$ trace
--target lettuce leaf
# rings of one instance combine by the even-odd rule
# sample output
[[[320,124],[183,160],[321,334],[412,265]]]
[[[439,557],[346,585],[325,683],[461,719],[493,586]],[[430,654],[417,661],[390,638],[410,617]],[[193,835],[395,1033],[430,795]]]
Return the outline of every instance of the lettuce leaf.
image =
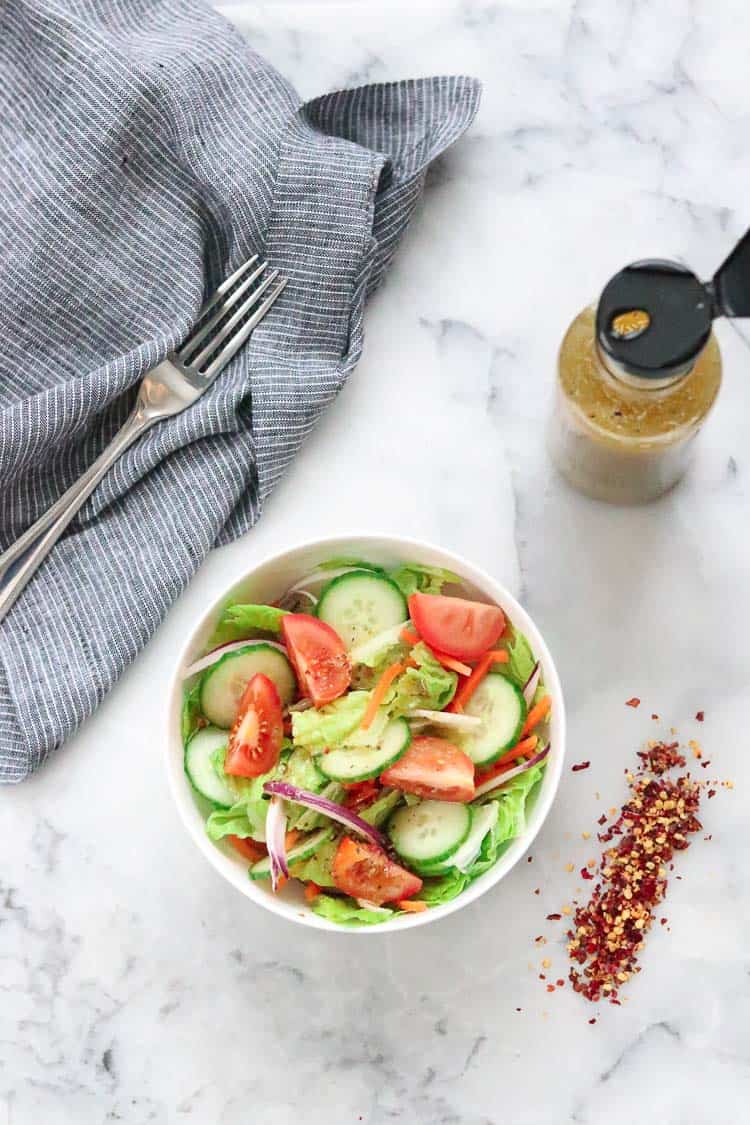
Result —
[[[332,839],[323,842],[309,859],[298,862],[290,866],[290,875],[306,882],[311,881],[322,887],[335,887],[332,872],[333,859],[339,843],[339,839]]]
[[[472,881],[493,866],[501,854],[508,846],[512,837],[508,832],[513,819],[508,815],[500,813],[500,802],[494,802],[499,813],[484,839],[478,855],[474,862],[468,868],[466,873]]]
[[[339,744],[358,727],[364,714],[369,697],[369,691],[354,691],[321,708],[293,712],[292,717],[293,740],[295,744],[321,751],[328,747]]]
[[[456,689],[458,678],[456,673],[446,669],[438,662],[427,647],[421,642],[412,648],[410,656],[418,663],[418,668],[410,668],[397,677],[385,705],[390,716],[395,717],[402,715],[416,708],[435,710],[443,710],[452,699]]]
[[[529,798],[543,774],[544,766],[540,764],[511,780],[500,790],[488,795],[486,799],[480,799],[480,803],[495,802],[498,807],[498,819],[485,838],[477,858],[468,869],[467,874],[472,881],[493,866],[511,842],[526,830],[526,811]]]
[[[201,723],[202,716],[200,704],[200,680],[198,680],[191,690],[185,693],[181,716],[181,733],[184,746],[196,731],[205,724],[205,720]]]
[[[281,626],[281,619],[287,611],[272,606],[247,604],[239,604],[225,608],[213,635],[212,640],[214,644],[221,644],[253,637],[260,631],[279,634]]]
[[[279,770],[277,777],[309,792],[318,793],[328,784],[328,779],[323,776],[317,768],[309,751],[297,746]],[[317,814],[301,805],[285,802],[288,829],[298,828],[301,822],[309,827],[317,826]],[[321,818],[320,825],[331,823],[327,818]]]
[[[526,684],[534,668],[536,660],[530,645],[524,634],[514,628],[512,638],[505,643],[509,656],[509,663],[495,667],[500,670],[521,688]]]
[[[451,583],[457,584],[461,581],[458,575],[446,569],[412,563],[407,563],[387,571],[388,577],[397,584],[406,598],[416,592],[431,594],[441,594],[444,585]]]
[[[327,783],[327,779],[317,768],[310,752],[301,747],[296,747],[287,759],[280,774],[284,781],[313,793],[318,793]]]
[[[324,814],[301,806],[296,806],[300,811],[299,819],[294,819],[294,827],[300,831],[311,831],[316,828],[329,826],[332,820]],[[321,796],[335,803],[341,803],[345,791],[340,783],[331,781],[319,792]],[[296,807],[287,801],[287,809],[290,810]]]
[[[230,834],[243,838],[252,838],[259,841],[265,841],[265,820],[269,803],[266,799],[250,801],[243,798],[228,809],[216,809],[209,816],[206,822],[206,831],[210,839],[216,841]]]
[[[364,924],[373,925],[387,921],[394,916],[394,911],[383,912],[370,910],[358,906],[355,901],[349,898],[339,898],[321,894],[313,900],[312,908],[315,913],[329,920],[342,925]]]
[[[453,868],[447,874],[435,879],[426,879],[418,897],[433,906],[439,905],[451,900],[461,893],[470,882],[470,876]]]
[[[350,651],[351,664],[364,666],[372,669],[378,673],[402,656],[408,647],[400,639],[400,634],[406,622],[388,628],[370,640],[360,644]]]
[[[272,770],[261,776],[250,779],[225,774],[223,768],[226,750],[220,747],[211,756],[212,764],[217,773],[237,795],[237,801],[228,809],[217,809],[210,814],[206,823],[206,831],[210,838],[215,841],[230,834],[239,836],[243,838],[250,837],[261,842],[265,841],[265,825],[269,802],[269,798],[265,796],[263,788],[266,782],[278,778],[285,765],[284,756]]]
[[[519,775],[507,783],[500,792],[493,795],[493,799],[497,799],[500,807],[499,830],[504,840],[514,839],[526,830],[526,807],[533,790],[542,777],[545,768],[543,764],[539,764]]]
[[[404,796],[399,790],[387,790],[376,801],[364,808],[358,810],[358,815],[368,823],[376,827],[382,825],[401,802]]]
[[[318,564],[317,570],[330,570],[348,567],[355,569],[362,569],[382,573],[383,568],[364,560],[351,556],[343,556],[331,559],[323,563]]]

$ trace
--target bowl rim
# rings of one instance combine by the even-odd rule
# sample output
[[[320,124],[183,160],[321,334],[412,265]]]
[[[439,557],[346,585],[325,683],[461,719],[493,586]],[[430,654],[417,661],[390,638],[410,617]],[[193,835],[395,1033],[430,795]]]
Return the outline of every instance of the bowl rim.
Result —
[[[498,884],[528,852],[546,820],[559,789],[566,749],[566,715],[562,688],[554,659],[534,620],[506,587],[486,571],[454,551],[426,540],[390,533],[347,531],[338,534],[294,541],[257,559],[250,568],[244,565],[220,591],[189,629],[169,674],[165,720],[164,760],[169,786],[181,821],[190,837],[213,868],[255,904],[291,922],[321,930],[350,935],[388,935],[438,921],[469,905]],[[203,818],[184,770],[184,750],[179,723],[184,680],[181,674],[186,665],[192,645],[236,585],[251,579],[254,573],[300,551],[330,548],[331,554],[353,541],[372,544],[373,548],[403,551],[403,557],[418,560],[420,551],[443,556],[443,565],[459,574],[502,608],[528,638],[538,659],[542,662],[546,687],[553,700],[552,715],[551,749],[540,790],[531,813],[531,827],[513,842],[496,863],[451,901],[418,914],[403,915],[377,925],[343,926],[315,914],[307,904],[288,904],[252,883],[239,856],[236,861],[216,846],[205,833]],[[201,814],[199,825],[194,814]]]

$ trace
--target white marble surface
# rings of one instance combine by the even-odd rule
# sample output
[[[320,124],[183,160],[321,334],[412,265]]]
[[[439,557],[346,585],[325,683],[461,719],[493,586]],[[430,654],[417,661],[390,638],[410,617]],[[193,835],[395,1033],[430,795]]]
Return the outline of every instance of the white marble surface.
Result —
[[[368,311],[366,357],[250,536],[212,556],[142,658],[85,730],[36,779],[0,794],[0,1125],[194,1122],[200,1125],[350,1125],[439,1125],[626,1125],[634,1120],[672,1125],[720,1125],[745,1119],[750,1091],[750,1005],[747,703],[749,356],[740,331],[721,325],[727,381],[690,479],[666,500],[644,510],[614,510],[575,496],[555,479],[543,454],[542,431],[559,339],[568,321],[619,265],[642,256],[680,256],[707,275],[750,221],[749,10],[740,2],[682,2],[338,3],[312,2],[225,8],[307,96],[346,84],[440,71],[467,71],[485,79],[483,108],[472,132],[438,167],[389,280]],[[591,758],[589,772],[565,775],[557,804],[532,853],[493,894],[442,923],[389,938],[351,939],[298,929],[259,911],[216,877],[182,830],[170,800],[160,758],[163,697],[174,650],[204,603],[255,557],[300,536],[354,528],[421,534],[476,558],[518,593],[544,630],[561,667],[570,713],[570,761]],[[699,730],[716,772],[737,784],[704,809],[710,843],[699,842],[681,860],[665,911],[672,929],[654,934],[623,1008],[590,1008],[567,988],[549,997],[536,977],[544,952],[565,976],[560,938],[539,952],[532,939],[555,928],[543,918],[571,898],[578,880],[564,866],[594,853],[579,835],[623,795],[622,769],[653,730],[652,709],[690,738]],[[645,700],[638,712],[623,707],[633,693]]]

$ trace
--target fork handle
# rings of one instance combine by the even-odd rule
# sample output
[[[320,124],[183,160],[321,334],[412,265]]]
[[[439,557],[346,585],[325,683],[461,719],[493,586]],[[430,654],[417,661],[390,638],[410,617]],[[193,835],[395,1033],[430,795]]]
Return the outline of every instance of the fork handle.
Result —
[[[4,618],[24,588],[82,506],[112,465],[139,436],[157,419],[145,412],[140,400],[124,424],[107,447],[78,480],[29,528],[0,556],[0,622]],[[26,556],[8,580],[3,584],[3,577],[9,568],[26,554]]]

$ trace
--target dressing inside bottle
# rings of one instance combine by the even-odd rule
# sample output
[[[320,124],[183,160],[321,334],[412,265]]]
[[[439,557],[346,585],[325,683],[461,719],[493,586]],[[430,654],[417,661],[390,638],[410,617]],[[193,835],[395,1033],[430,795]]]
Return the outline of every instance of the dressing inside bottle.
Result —
[[[570,483],[589,496],[616,503],[641,503],[657,498],[680,481],[690,463],[695,437],[718,395],[722,368],[719,346],[711,327],[715,316],[750,316],[750,235],[749,231],[709,283],[703,283],[690,271],[677,263],[653,260],[634,263],[615,275],[602,292],[598,305],[585,308],[570,325],[560,348],[555,404],[548,430],[548,442],[553,462]]]

